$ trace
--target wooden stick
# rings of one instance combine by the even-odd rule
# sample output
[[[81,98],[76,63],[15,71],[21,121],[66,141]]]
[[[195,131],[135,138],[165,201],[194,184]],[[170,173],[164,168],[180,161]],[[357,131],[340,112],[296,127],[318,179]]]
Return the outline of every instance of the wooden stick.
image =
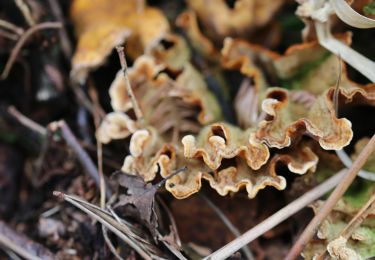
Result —
[[[62,135],[68,146],[72,148],[76,155],[78,159],[89,176],[93,178],[98,188],[100,188],[100,179],[98,170],[93,162],[89,156],[86,152],[81,146],[76,138],[68,126],[64,121],[57,121],[59,122],[54,122],[49,125],[52,131],[60,130]],[[107,186],[106,190],[106,194],[109,198],[111,196],[111,192]]]
[[[358,157],[342,179],[338,186],[335,189],[318,213],[311,221],[305,229],[288,254],[285,259],[290,260],[296,259],[304,247],[310,240],[314,235],[318,227],[321,223],[329,214],[338,201],[343,195],[355,178],[360,170],[374,150],[375,148],[375,133],[368,143],[359,155]]]

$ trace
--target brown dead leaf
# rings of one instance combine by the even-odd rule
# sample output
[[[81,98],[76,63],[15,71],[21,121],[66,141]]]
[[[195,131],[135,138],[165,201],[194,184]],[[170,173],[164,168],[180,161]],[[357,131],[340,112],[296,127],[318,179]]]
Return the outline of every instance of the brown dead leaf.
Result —
[[[215,170],[219,168],[223,159],[230,159],[238,156],[245,160],[252,169],[256,170],[266,163],[269,157],[269,149],[256,138],[252,129],[245,131],[231,125],[222,123],[218,123],[206,127],[201,130],[199,136],[195,137],[190,135],[183,137],[182,142],[184,149],[184,156],[187,158],[202,158],[207,166],[211,169]]]
[[[203,78],[191,64],[186,62],[186,55],[172,55],[174,52],[173,48],[179,49],[182,39],[171,35],[170,41],[176,41],[173,47],[161,53],[158,47],[148,50],[158,56],[158,61],[166,61],[159,64],[156,59],[148,55],[144,55],[138,58],[128,72],[130,82],[147,124],[153,127],[167,140],[176,139],[180,133],[195,133],[199,131],[200,126],[213,122],[221,117],[221,113],[220,108],[215,98],[209,91]],[[107,143],[110,139],[115,139],[122,138],[137,129],[136,124],[130,120],[122,113],[128,113],[131,109],[132,105],[127,93],[123,79],[123,75],[119,71],[109,90],[111,99],[112,108],[116,111],[110,114],[103,122],[97,133],[97,137],[102,137],[100,140]],[[176,61],[173,62],[172,68],[168,66],[172,57],[182,57],[182,62]],[[182,48],[181,52],[185,53],[185,48]]]
[[[74,0],[71,9],[71,16],[74,24],[78,42],[72,62],[71,78],[81,83],[85,82],[88,73],[92,70],[103,64],[106,58],[115,46],[122,44],[128,39],[127,52],[130,57],[134,58],[143,53],[144,49],[160,36],[169,31],[169,25],[167,20],[159,9],[148,7],[139,7],[139,1],[105,0]]]
[[[222,197],[230,192],[236,192],[245,186],[250,198],[255,197],[258,191],[268,186],[272,186],[278,189],[284,189],[286,185],[285,178],[277,174],[276,165],[283,164],[292,172],[298,174],[304,174],[309,171],[314,171],[318,160],[317,156],[311,150],[308,145],[297,145],[275,155],[266,163],[269,154],[268,148],[255,139],[250,130],[244,131],[224,123],[205,127],[198,137],[189,136],[182,139],[184,147],[156,141],[161,139],[154,130],[139,130],[133,135],[130,145],[131,154],[126,157],[122,170],[141,177],[147,181],[153,180],[158,173],[164,178],[169,178],[173,170],[183,166],[187,166],[187,170],[171,178],[166,181],[166,189],[179,199],[185,198],[199,191],[202,185],[202,179],[207,180],[212,188],[216,190]],[[211,141],[206,143],[207,139]],[[258,157],[262,157],[261,161]]]
[[[267,97],[263,102],[262,107],[269,117],[259,123],[257,131],[257,138],[265,141],[269,147],[274,147],[281,148],[289,146],[296,137],[301,135],[306,134],[317,140],[323,149],[332,150],[341,149],[347,145],[351,140],[353,135],[350,121],[344,118],[336,118],[333,102],[333,98],[334,88],[327,89],[316,101],[309,110],[303,106],[290,101],[288,91],[278,88],[273,88],[268,91]],[[339,87],[339,93],[340,107],[359,104],[374,105],[374,89],[373,84],[363,88],[353,87],[349,89]]]
[[[153,185],[150,183],[145,183],[143,179],[139,176],[129,175],[125,173],[119,173],[117,176],[117,180],[120,186],[126,189],[126,193],[119,195],[118,202],[114,205],[114,209],[115,208],[128,205],[132,205],[138,210],[139,216],[147,225],[151,232],[155,235],[155,230],[157,227],[157,217],[154,212],[155,194],[157,191],[157,186]]]

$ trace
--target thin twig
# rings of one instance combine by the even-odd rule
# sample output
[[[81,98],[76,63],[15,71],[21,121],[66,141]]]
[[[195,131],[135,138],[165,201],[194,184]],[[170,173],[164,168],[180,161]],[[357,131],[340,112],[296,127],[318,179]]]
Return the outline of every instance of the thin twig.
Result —
[[[368,144],[364,148],[355,161],[352,166],[347,172],[339,184],[331,194],[323,206],[315,217],[311,221],[305,229],[288,254],[285,259],[289,260],[296,259],[302,250],[304,246],[308,243],[315,233],[318,227],[321,223],[328,215],[332,209],[348,188],[357,175],[358,173],[374,150],[375,148],[375,135],[373,135]]]
[[[341,170],[341,171],[321,184],[317,186],[275,213],[271,216],[243,234],[239,237],[234,240],[205,258],[206,259],[224,259],[228,257],[240,249],[266,232],[270,230],[314,201],[325,194],[336,186],[340,181],[345,174],[345,170]]]
[[[373,194],[369,200],[367,202],[353,218],[340,234],[340,236],[345,237],[343,238],[348,239],[353,233],[355,229],[361,225],[361,224],[374,209],[375,205],[375,194]]]
[[[156,189],[160,189],[166,182],[166,181],[170,179],[176,175],[187,170],[189,168],[186,166],[184,166],[172,172],[170,175],[166,177],[158,183],[156,185]]]
[[[89,156],[86,152],[81,146],[76,138],[71,131],[67,124],[63,121],[57,121],[59,122],[54,122],[49,125],[50,129],[55,132],[55,131],[60,130],[62,135],[69,147],[73,148],[72,149],[75,153],[78,159],[87,173],[95,182],[98,188],[99,186],[100,188],[100,179],[98,170],[93,162]],[[111,193],[109,189],[107,187],[107,196],[110,197]]]
[[[241,236],[241,234],[240,232],[225,215],[214,203],[203,194],[199,193],[200,196],[207,204],[217,215],[220,219],[233,234],[237,238]],[[243,250],[245,254],[247,259],[252,260],[250,259],[255,259],[254,255],[253,255],[248,246],[244,246],[242,250]]]
[[[33,121],[19,112],[14,106],[9,106],[7,110],[9,114],[13,116],[18,121],[23,125],[32,130],[35,132],[36,132],[42,136],[46,136],[47,134],[47,129],[34,121]]]
[[[143,115],[132,89],[128,75],[127,71],[128,69],[124,51],[124,47],[120,46],[117,46],[116,49],[117,50],[121,65],[122,70],[124,77],[125,84],[127,92],[128,95],[131,101],[132,105],[133,108],[138,121],[139,121],[142,126],[144,125],[144,120]]]
[[[17,6],[20,10],[29,26],[34,26],[36,23],[34,19],[31,14],[29,6],[23,1],[25,0],[15,0],[15,2]]]
[[[15,33],[19,36],[21,36],[24,32],[24,30],[22,28],[15,25],[5,20],[1,19],[0,20],[0,27],[4,28],[5,29],[9,30]]]
[[[19,38],[19,36],[15,34],[12,33],[0,28],[0,38],[1,36],[8,39],[9,39],[13,41],[17,41]]]
[[[61,28],[62,24],[58,22],[46,22],[34,26],[28,29],[20,38],[15,46],[12,50],[10,56],[0,77],[2,80],[6,79],[18,55],[18,54],[22,47],[31,35],[32,35],[37,31],[48,29],[52,29]]]
[[[94,107],[92,103],[80,86],[75,83],[72,81],[71,80],[69,85],[73,91],[76,97],[78,102],[84,107],[93,115],[94,113]]]
[[[70,40],[69,39],[68,34],[64,26],[63,26],[59,32],[59,36],[62,50],[65,56],[66,60],[70,60],[70,59],[72,55],[72,44]],[[60,23],[64,24],[64,22],[63,13],[62,13],[59,2],[56,0],[48,0],[50,6],[53,14]]]

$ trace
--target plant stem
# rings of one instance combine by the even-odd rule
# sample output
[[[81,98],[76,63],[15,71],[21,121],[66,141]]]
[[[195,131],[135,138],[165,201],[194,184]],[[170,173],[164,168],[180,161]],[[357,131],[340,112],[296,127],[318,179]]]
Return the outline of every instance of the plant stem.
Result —
[[[120,46],[117,46],[116,49],[118,53],[124,78],[126,88],[128,96],[130,99],[132,103],[133,108],[138,121],[139,121],[142,126],[144,125],[144,120],[143,115],[132,89],[128,75],[127,71],[128,69],[124,51],[124,47]]]

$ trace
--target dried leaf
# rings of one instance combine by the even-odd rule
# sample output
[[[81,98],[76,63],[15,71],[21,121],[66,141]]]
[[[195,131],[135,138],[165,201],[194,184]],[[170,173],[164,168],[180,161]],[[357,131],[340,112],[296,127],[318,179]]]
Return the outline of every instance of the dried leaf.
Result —
[[[239,157],[245,160],[252,169],[256,170],[266,163],[269,157],[269,153],[268,148],[257,139],[252,129],[245,131],[231,125],[222,123],[218,123],[206,127],[201,130],[199,136],[195,137],[191,135],[187,135],[181,140],[184,147],[184,156],[189,159],[192,158],[202,158],[207,166],[211,169],[214,170],[218,169],[221,164],[223,159],[229,159]]]
[[[352,138],[351,122],[344,118],[338,119],[336,117],[333,105],[333,96],[334,88],[330,88],[320,96],[309,110],[302,106],[290,101],[288,92],[285,89],[273,88],[268,91],[267,98],[263,101],[262,108],[268,114],[268,118],[259,123],[259,127],[257,131],[257,138],[263,140],[271,147],[283,148],[289,146],[296,137],[300,135],[306,134],[318,141],[322,148],[328,150],[341,149],[347,145]],[[361,104],[374,105],[373,86],[369,86],[365,88],[339,88],[339,99],[344,105],[355,104]]]
[[[92,70],[103,64],[106,58],[115,46],[122,44],[127,38],[129,41],[129,56],[135,57],[143,53],[143,50],[155,40],[163,34],[169,31],[169,25],[167,20],[162,13],[157,8],[145,7],[140,10],[137,5],[137,1],[105,0],[74,0],[71,9],[71,14],[75,29],[78,38],[78,42],[72,62],[72,68],[71,75],[74,80],[84,84],[88,73]]]
[[[121,173],[117,175],[117,180],[120,186],[126,189],[126,194],[120,194],[118,201],[114,206],[115,208],[128,205],[133,205],[137,210],[141,219],[145,222],[152,233],[155,234],[157,226],[157,217],[154,212],[155,194],[157,191],[157,186],[153,185],[149,183],[145,183],[143,179],[139,176],[129,175],[125,173]]]
[[[214,121],[220,118],[221,113],[217,102],[214,97],[208,90],[206,84],[201,76],[190,63],[186,63],[176,71],[170,68],[164,63],[158,64],[155,59],[149,56],[141,56],[135,62],[133,67],[129,69],[129,79],[144,116],[146,122],[157,129],[161,134],[165,133],[165,136],[174,136],[169,132],[175,129],[183,133],[194,133],[198,131],[200,126]],[[116,77],[110,88],[111,103],[114,110],[117,111],[128,112],[131,107],[131,102],[127,94],[123,79],[123,75],[120,71]]]
[[[266,156],[265,161],[268,157],[268,148],[257,141],[251,139],[251,131],[244,131],[222,123],[206,127],[199,136],[197,140],[206,138],[229,140],[225,145],[216,150],[208,145],[204,147],[208,150],[206,152],[203,148],[192,150],[192,158],[187,158],[186,151],[192,148],[184,138],[184,149],[172,144],[157,145],[151,141],[145,141],[143,145],[137,145],[141,152],[127,156],[124,163],[123,170],[142,177],[145,181],[152,181],[158,173],[165,178],[172,174],[173,170],[183,166],[187,166],[187,170],[171,178],[166,181],[166,189],[179,199],[185,198],[199,191],[201,187],[202,178],[207,180],[212,188],[216,190],[222,197],[230,192],[236,192],[245,186],[250,198],[255,197],[258,191],[268,186],[272,186],[278,189],[284,189],[286,185],[285,178],[276,174],[276,164],[285,164],[290,171],[299,174],[303,174],[309,171],[314,171],[317,163],[318,159],[308,146],[302,145],[293,147],[272,157],[270,161],[259,169],[255,171],[248,166],[249,162],[254,165],[250,156],[251,150],[258,151],[252,156]],[[155,131],[147,134],[150,139],[160,140]],[[136,146],[137,140],[132,138],[130,146]],[[221,131],[214,132],[215,128]],[[221,156],[220,161],[215,159]],[[247,146],[242,144],[248,142]]]

